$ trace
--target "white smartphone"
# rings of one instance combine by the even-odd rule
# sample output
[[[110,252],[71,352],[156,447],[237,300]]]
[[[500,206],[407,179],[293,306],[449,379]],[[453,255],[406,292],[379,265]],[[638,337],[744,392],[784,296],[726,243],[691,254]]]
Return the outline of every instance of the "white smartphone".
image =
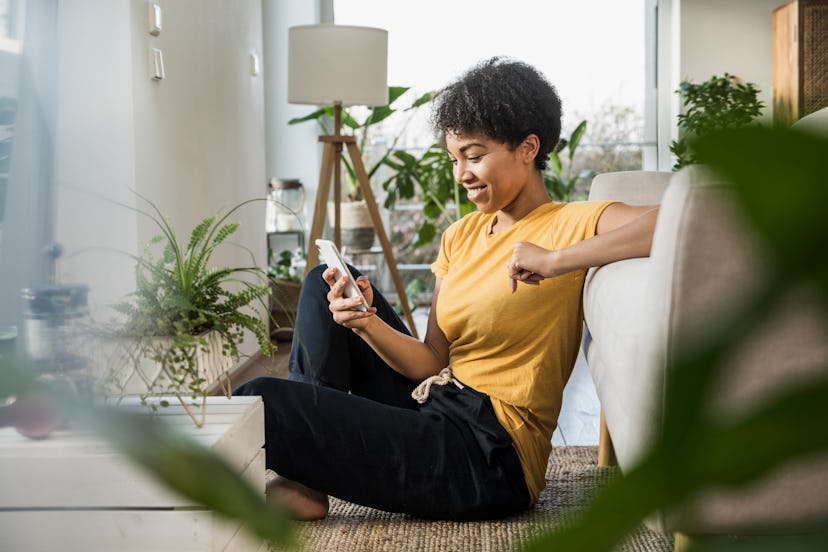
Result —
[[[359,297],[363,297],[363,302],[355,306],[355,308],[362,311],[368,311],[367,301],[356,284],[355,279],[349,270],[345,262],[333,241],[322,239],[316,239],[315,243],[319,250],[320,258],[325,264],[338,270],[337,279],[347,275],[349,279],[342,294],[347,298]]]

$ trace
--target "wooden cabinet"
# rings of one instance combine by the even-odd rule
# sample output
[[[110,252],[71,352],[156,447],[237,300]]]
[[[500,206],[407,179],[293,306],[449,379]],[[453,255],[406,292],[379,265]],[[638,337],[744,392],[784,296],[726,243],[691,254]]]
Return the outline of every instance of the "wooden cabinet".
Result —
[[[828,105],[828,0],[794,0],[775,9],[772,16],[773,50],[773,117],[775,126],[787,127],[802,117]]]

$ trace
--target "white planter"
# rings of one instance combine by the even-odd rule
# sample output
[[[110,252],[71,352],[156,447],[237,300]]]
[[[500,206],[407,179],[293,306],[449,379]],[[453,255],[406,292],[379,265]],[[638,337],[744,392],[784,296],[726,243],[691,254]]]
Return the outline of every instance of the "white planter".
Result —
[[[189,379],[180,384],[176,384],[167,377],[160,363],[152,359],[153,351],[168,347],[171,340],[165,336],[147,340],[137,341],[126,338],[102,340],[98,351],[99,359],[96,363],[95,378],[107,393],[121,396],[130,395],[192,395],[188,385]],[[227,379],[234,359],[221,353],[225,340],[221,334],[213,330],[203,335],[207,342],[206,352],[200,345],[195,351],[195,363],[197,376],[205,381],[198,385],[205,390],[221,379]]]

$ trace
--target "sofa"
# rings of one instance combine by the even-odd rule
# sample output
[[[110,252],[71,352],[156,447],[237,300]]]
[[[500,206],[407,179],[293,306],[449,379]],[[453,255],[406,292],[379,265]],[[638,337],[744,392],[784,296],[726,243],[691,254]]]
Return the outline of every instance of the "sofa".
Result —
[[[671,379],[669,364],[683,344],[692,343],[726,313],[738,308],[760,281],[768,258],[736,205],[728,184],[701,166],[692,166],[675,173],[638,171],[597,175],[589,192],[592,200],[614,199],[633,204],[661,203],[650,257],[611,263],[588,272],[583,293],[585,329],[583,348],[601,406],[602,424],[599,462],[616,461],[622,472],[635,466],[661,427],[665,384]],[[657,512],[646,521],[650,528],[679,535],[683,543],[713,535],[739,535],[770,531],[779,526],[824,524],[828,517],[828,454],[793,463],[744,489],[707,491],[679,510]],[[789,290],[790,300],[730,358],[704,408],[718,417],[737,416],[792,383],[805,381],[828,366],[828,319],[805,290]],[[801,122],[799,126],[828,131],[828,107]]]

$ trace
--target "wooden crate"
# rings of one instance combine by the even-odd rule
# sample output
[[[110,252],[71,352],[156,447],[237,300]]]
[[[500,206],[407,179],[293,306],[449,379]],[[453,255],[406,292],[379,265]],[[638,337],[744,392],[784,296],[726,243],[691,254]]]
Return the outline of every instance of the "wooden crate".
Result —
[[[8,427],[0,432],[0,550],[167,551],[263,551],[265,546],[244,532],[239,522],[226,520],[166,488],[96,435],[73,429],[55,432],[49,439],[32,442]],[[264,494],[265,485],[263,404],[259,397],[234,397],[229,400],[222,396],[208,398],[207,417],[204,428],[196,428],[181,406],[175,404],[159,410],[160,418],[216,452]],[[130,409],[146,411],[135,399],[124,406]]]

